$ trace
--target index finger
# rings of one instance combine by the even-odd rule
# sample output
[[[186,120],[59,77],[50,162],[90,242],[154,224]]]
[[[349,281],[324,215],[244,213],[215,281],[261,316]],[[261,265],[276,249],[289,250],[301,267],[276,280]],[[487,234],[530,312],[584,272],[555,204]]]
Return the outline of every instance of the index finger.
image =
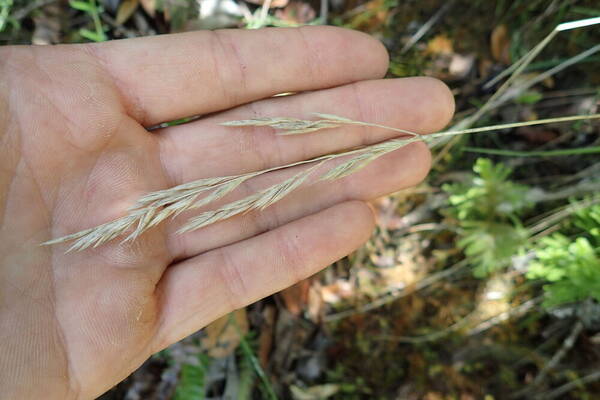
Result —
[[[258,30],[234,30],[204,31],[125,40],[89,45],[89,49],[115,81],[130,112],[142,124],[151,125],[180,118],[223,110],[238,105],[280,93],[320,89],[366,79],[380,78],[386,73],[389,56],[381,43],[367,35],[345,29],[321,26],[322,27],[270,28]]]

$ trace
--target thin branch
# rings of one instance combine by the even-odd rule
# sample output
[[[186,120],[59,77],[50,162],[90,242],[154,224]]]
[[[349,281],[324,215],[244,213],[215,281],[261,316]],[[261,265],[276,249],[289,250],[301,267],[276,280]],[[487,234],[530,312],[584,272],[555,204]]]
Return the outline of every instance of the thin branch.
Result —
[[[583,377],[572,381],[554,390],[543,393],[535,398],[537,399],[552,400],[560,397],[574,389],[575,389],[584,385],[590,383],[600,380],[600,369]]]
[[[453,266],[449,268],[436,273],[418,281],[412,288],[408,289],[405,288],[396,290],[384,296],[364,305],[363,305],[356,309],[352,309],[330,314],[324,317],[324,322],[333,322],[361,313],[365,313],[377,309],[406,296],[413,294],[433,284],[454,274],[465,270],[468,264],[465,259],[462,261],[457,263]]]
[[[424,24],[420,27],[416,33],[408,40],[401,50],[399,54],[404,54],[409,50],[441,19],[450,9],[453,6],[454,0],[446,1],[444,5]]]
[[[414,344],[430,342],[439,340],[467,326],[477,314],[476,310],[454,324],[440,331],[434,332],[430,334],[419,336],[394,336],[384,337],[381,339],[402,343],[412,343]],[[467,335],[474,335],[484,331],[492,327],[513,317],[522,315],[529,311],[532,307],[541,301],[541,298],[536,298],[525,302],[518,306],[513,308],[508,311],[487,319],[476,327],[468,331]]]
[[[467,335],[471,336],[479,334],[511,318],[521,316],[528,312],[542,301],[542,297],[538,297],[531,300],[527,301],[520,305],[487,320],[475,327],[468,331]]]
[[[549,372],[553,370],[567,354],[574,345],[584,327],[583,322],[579,320],[573,327],[570,333],[564,341],[562,345],[540,372],[529,386],[515,393],[511,398],[518,398],[529,395],[534,390],[542,384]]]
[[[14,12],[11,16],[13,19],[19,21],[28,16],[32,12],[37,9],[45,6],[51,4],[55,3],[59,0],[37,0],[28,4],[22,8]]]

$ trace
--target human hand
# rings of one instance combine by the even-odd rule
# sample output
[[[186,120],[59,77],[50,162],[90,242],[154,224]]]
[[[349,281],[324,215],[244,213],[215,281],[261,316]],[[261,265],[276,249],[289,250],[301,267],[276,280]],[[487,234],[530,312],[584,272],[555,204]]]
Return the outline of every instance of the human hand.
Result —
[[[0,355],[0,397],[10,399],[88,399],[99,395],[132,372],[151,355],[227,313],[295,283],[354,250],[368,238],[373,227],[373,216],[365,201],[418,183],[428,172],[430,157],[424,143],[415,143],[379,159],[361,171],[343,179],[304,186],[267,210],[237,216],[194,232],[176,235],[185,215],[152,229],[129,245],[116,240],[98,248],[65,254],[68,245],[45,247],[39,243],[118,218],[140,195],[200,178],[237,174],[271,167],[390,138],[390,131],[361,127],[345,127],[294,137],[274,135],[269,128],[228,128],[217,125],[221,121],[268,116],[305,117],[315,111],[382,123],[422,133],[442,129],[453,113],[453,98],[443,84],[428,78],[381,80],[388,64],[385,48],[364,34],[327,27],[249,31],[198,32],[87,45],[0,48]],[[144,128],[158,123],[197,114],[207,115],[194,122],[150,132]],[[239,188],[248,193],[288,172],[281,170]],[[306,92],[292,96],[270,98],[281,92]]]

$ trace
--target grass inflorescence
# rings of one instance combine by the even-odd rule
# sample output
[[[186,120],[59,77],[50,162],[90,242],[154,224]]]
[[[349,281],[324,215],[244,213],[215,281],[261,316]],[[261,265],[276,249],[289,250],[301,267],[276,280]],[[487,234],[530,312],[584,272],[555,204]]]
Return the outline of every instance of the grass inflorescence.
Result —
[[[302,134],[348,125],[357,125],[384,128],[404,134],[405,136],[352,150],[322,156],[308,160],[239,175],[202,179],[144,195],[128,210],[128,214],[115,220],[92,228],[45,242],[44,245],[73,242],[68,251],[79,251],[91,247],[97,247],[119,237],[126,235],[122,242],[131,242],[148,230],[169,218],[174,218],[183,212],[209,205],[222,198],[233,191],[246,180],[271,172],[301,165],[309,165],[309,167],[283,181],[244,198],[226,204],[214,210],[207,211],[190,219],[177,233],[182,233],[192,231],[243,213],[264,209],[284,198],[303,184],[321,167],[334,159],[347,158],[342,162],[322,172],[317,180],[333,180],[342,178],[357,172],[385,154],[395,151],[415,142],[433,143],[435,139],[447,136],[493,131],[524,126],[600,118],[600,114],[565,117],[444,132],[422,135],[405,130],[373,123],[358,121],[329,114],[314,113],[320,120],[305,120],[293,118],[262,118],[224,122],[223,125],[236,127],[251,126],[268,126],[276,129],[276,133],[285,135]]]

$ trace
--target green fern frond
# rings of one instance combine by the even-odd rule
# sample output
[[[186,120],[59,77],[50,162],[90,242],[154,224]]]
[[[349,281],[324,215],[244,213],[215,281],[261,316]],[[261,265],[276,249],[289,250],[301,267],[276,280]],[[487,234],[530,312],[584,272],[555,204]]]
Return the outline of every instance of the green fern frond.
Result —
[[[573,241],[559,233],[541,240],[540,247],[537,251],[537,261],[530,265],[527,277],[533,279],[542,279],[548,282],[544,287],[545,295],[544,307],[549,307],[581,301],[592,298],[600,302],[600,247],[594,247],[587,238],[582,236],[577,238]]]
[[[475,220],[498,219],[502,220],[515,217],[531,206],[527,195],[529,188],[511,181],[508,177],[513,173],[511,169],[500,163],[494,165],[489,159],[479,158],[472,169],[475,173],[468,184],[458,184],[444,185],[443,189],[450,194],[449,202],[455,207],[455,215],[461,220]]]
[[[579,210],[562,230],[574,235],[574,239],[562,233],[556,233],[548,237],[541,239],[536,250],[536,261],[530,265],[527,277],[531,279],[542,279],[548,283],[544,285],[545,299],[544,306],[552,307],[567,303],[581,302],[590,298],[600,302],[600,205],[596,204]]]
[[[460,240],[458,244],[464,251],[474,268],[474,276],[479,277],[484,277],[508,264],[512,256],[518,253],[528,236],[528,232],[523,227],[518,217],[533,204],[528,199],[529,187],[518,184],[510,180],[512,169],[502,164],[493,164],[490,159],[481,158],[476,161],[471,178],[467,183],[444,185],[443,189],[450,194],[449,199],[451,206],[448,210],[449,214],[458,220]]]
[[[483,278],[500,269],[508,265],[512,256],[516,255],[528,236],[528,232],[522,227],[500,222],[467,221],[463,223],[462,237],[457,244],[464,249],[465,254],[474,266],[473,272],[475,277]]]

